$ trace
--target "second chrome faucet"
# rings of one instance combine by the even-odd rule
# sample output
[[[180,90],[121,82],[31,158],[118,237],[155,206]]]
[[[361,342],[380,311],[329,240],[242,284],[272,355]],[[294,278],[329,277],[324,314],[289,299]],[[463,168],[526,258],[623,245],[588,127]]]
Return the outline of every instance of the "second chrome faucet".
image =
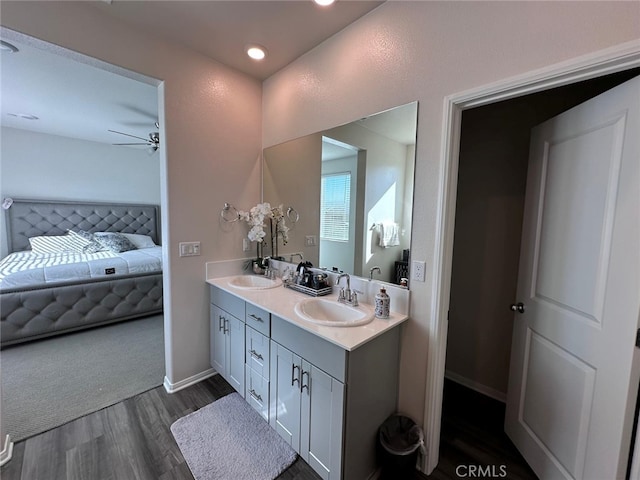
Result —
[[[358,301],[357,292],[351,290],[350,281],[350,275],[347,273],[343,273],[338,276],[336,282],[336,286],[339,286],[340,282],[343,277],[346,278],[346,288],[342,288],[339,293],[338,302],[348,304],[354,306],[359,306]]]

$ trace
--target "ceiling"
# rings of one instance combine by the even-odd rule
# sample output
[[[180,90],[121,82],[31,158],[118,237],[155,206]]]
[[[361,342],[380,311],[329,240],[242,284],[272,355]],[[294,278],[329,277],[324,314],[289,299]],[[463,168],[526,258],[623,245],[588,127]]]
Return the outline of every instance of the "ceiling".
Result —
[[[359,0],[339,0],[327,7],[318,6],[311,0],[263,1],[199,1],[113,0],[113,2],[92,2],[94,7],[139,29],[183,45],[261,80],[265,79],[384,2]],[[257,43],[267,48],[269,54],[264,60],[257,62],[250,59],[244,52],[246,44]]]
[[[319,7],[310,0],[270,1],[149,1],[113,0],[113,2],[90,2],[90,7],[121,20],[136,28],[181,44],[258,79],[263,80],[382,3],[378,1],[338,1],[330,7]],[[7,37],[9,32],[4,29],[2,37],[20,49],[17,53],[1,52],[0,124],[4,126],[105,143],[137,141],[108,131],[115,130],[145,138],[156,129],[154,125],[158,118],[158,103],[156,87],[66,57],[34,41],[22,40],[21,35]],[[268,49],[268,57],[259,63],[246,57],[244,46],[250,43],[259,43]],[[35,115],[39,120],[31,120],[9,114]]]

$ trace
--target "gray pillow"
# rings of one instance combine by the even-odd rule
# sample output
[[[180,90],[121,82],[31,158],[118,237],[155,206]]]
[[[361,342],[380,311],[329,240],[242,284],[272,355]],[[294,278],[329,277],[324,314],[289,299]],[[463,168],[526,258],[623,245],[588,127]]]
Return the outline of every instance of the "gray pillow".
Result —
[[[93,236],[96,242],[97,242],[103,247],[115,253],[120,253],[136,249],[135,245],[128,239],[125,236],[118,233],[110,232],[96,232]]]

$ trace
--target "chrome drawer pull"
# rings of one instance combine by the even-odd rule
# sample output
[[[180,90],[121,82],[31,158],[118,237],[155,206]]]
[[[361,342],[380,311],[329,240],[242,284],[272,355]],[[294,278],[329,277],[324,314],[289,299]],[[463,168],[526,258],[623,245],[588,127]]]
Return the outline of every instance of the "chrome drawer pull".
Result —
[[[298,365],[292,364],[292,372],[291,374],[292,378],[291,382],[291,386],[293,386],[295,382],[298,382],[300,385],[299,378],[295,376],[295,370],[298,369],[299,371],[300,367]]]
[[[252,397],[256,400],[262,403],[263,400],[262,399],[260,395],[256,393],[253,389],[250,389],[249,392]]]
[[[253,314],[248,315],[257,321],[260,322],[264,322],[261,317],[259,317]]]
[[[263,360],[263,356],[254,350],[252,348],[249,352],[251,356],[256,358],[260,360]]]

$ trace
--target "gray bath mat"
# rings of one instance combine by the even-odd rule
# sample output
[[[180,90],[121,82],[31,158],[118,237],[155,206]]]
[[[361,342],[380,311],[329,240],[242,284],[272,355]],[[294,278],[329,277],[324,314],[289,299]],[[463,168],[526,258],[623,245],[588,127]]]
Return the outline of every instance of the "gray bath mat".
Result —
[[[190,469],[196,480],[273,480],[291,465],[296,460],[296,453],[238,393],[233,393],[178,420],[171,425],[171,430]]]

